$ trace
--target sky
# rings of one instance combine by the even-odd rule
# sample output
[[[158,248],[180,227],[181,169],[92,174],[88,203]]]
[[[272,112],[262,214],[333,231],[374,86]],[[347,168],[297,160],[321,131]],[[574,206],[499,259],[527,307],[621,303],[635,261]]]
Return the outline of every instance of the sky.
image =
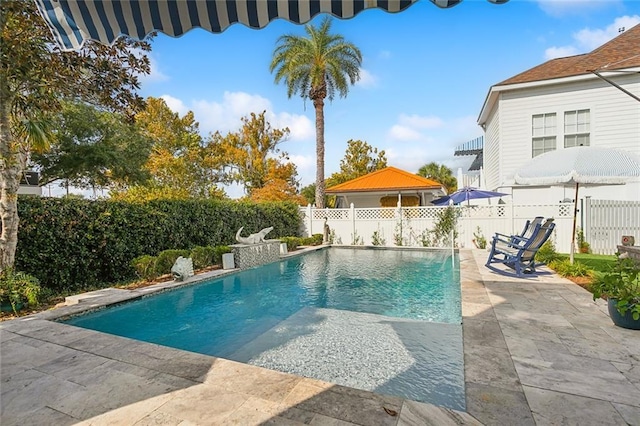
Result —
[[[451,9],[440,9],[427,0],[422,0],[400,13],[390,13],[376,9],[366,10],[349,20],[333,19],[332,29],[361,50],[363,59],[359,82],[351,88],[346,98],[336,98],[325,103],[325,177],[338,171],[349,139],[360,139],[386,153],[389,165],[414,173],[425,163],[436,162],[450,167],[454,174],[460,166],[466,172],[474,157],[454,157],[456,146],[483,134],[476,121],[491,86],[550,59],[589,52],[617,35],[620,27],[630,28],[640,22],[640,0],[513,0],[498,6],[484,0],[466,0]],[[177,39],[159,33],[152,41],[151,74],[142,78],[141,96],[163,97],[171,109],[181,114],[193,110],[203,136],[216,131],[226,134],[241,129],[241,117],[264,111],[273,128],[290,128],[290,137],[279,146],[297,166],[301,187],[315,182],[315,117],[312,103],[296,95],[288,98],[285,84],[276,84],[268,68],[278,39],[285,34],[304,35],[304,26],[277,19],[264,29],[256,30],[237,24],[218,35],[197,28]],[[243,196],[242,190],[236,186],[225,189],[232,198]],[[324,14],[310,22],[317,25]]]

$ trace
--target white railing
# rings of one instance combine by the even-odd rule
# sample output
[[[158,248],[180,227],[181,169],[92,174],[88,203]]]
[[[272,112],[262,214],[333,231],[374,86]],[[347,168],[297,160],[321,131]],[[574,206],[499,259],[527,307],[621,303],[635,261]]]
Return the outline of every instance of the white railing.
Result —
[[[585,197],[584,202],[584,231],[585,241],[589,243],[592,253],[601,254],[613,254],[616,250],[616,246],[620,244],[622,235],[630,235],[635,237],[636,241],[640,241],[640,201],[593,200],[589,197]]]
[[[395,246],[401,240],[403,246],[422,246],[421,236],[425,230],[433,230],[440,211],[447,207],[362,208],[332,209],[317,209],[307,206],[300,209],[303,220],[302,235],[322,234],[325,221],[335,236],[334,243],[372,245],[374,233],[384,240],[386,246]],[[460,212],[457,228],[458,236],[456,242],[458,247],[474,247],[474,233],[478,233],[478,228],[489,244],[494,233],[512,234],[521,232],[526,220],[539,216],[555,218],[556,227],[552,237],[558,251],[568,253],[570,247],[573,216],[573,204],[562,203],[539,205],[515,205],[511,204],[470,206],[457,206]],[[615,244],[611,247],[615,252]]]

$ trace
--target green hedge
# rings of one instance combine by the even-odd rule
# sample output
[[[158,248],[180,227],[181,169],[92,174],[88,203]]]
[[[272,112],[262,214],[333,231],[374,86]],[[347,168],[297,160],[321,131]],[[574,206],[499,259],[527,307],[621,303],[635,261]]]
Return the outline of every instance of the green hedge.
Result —
[[[300,246],[310,246],[321,245],[323,241],[323,234],[314,234],[310,237],[302,237],[288,236],[280,238],[280,241],[286,243],[288,251],[292,251],[296,250]]]
[[[297,235],[301,222],[297,205],[290,203],[256,203],[210,200],[166,200],[135,204],[105,200],[85,200],[20,196],[18,203],[20,223],[16,256],[16,268],[38,278],[42,286],[55,290],[77,290],[133,280],[137,276],[131,260],[143,255],[157,256],[163,250],[177,249],[190,250],[197,246],[221,246],[235,243],[235,232],[243,225],[245,233],[254,233],[267,226],[274,226],[269,238],[287,235]]]

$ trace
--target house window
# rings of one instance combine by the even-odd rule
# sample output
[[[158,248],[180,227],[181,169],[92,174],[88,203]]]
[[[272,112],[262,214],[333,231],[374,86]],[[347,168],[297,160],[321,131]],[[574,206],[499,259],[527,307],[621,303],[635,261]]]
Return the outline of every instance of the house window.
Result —
[[[566,111],[565,113],[564,128],[564,144],[565,148],[577,146],[590,146],[590,112],[587,108],[586,110]]]
[[[548,113],[546,114],[541,114],[533,115],[532,120],[532,156],[535,157],[545,152],[551,151],[556,149],[556,113]]]

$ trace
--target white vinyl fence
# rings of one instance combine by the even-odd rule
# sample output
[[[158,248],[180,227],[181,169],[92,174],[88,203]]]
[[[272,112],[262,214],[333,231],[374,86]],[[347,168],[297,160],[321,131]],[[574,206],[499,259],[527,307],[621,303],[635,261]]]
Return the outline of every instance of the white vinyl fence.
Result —
[[[600,254],[613,254],[616,250],[616,246],[620,244],[622,235],[627,235],[634,236],[636,241],[635,245],[640,245],[640,201],[623,201],[601,200],[593,200],[589,197],[585,197],[583,205],[584,209],[583,213],[585,241],[589,243],[593,253]]]
[[[433,230],[440,212],[447,207],[358,208],[336,209],[318,209],[309,206],[299,208],[303,219],[302,235],[323,234],[325,219],[334,237],[334,244],[357,245],[373,245],[374,233],[388,246],[397,246],[401,239],[403,246],[422,246],[422,235],[425,230]],[[553,218],[556,225],[552,238],[558,252],[566,253],[570,251],[574,204],[569,203],[530,205],[509,204],[470,206],[456,206],[460,214],[457,226],[458,236],[456,240],[456,247],[474,247],[474,234],[480,234],[486,238],[488,245],[494,233],[512,234],[521,233],[526,221],[538,216]],[[577,226],[584,229],[585,239],[591,246],[594,253],[603,254],[614,254],[622,235],[633,235],[640,241],[640,202],[597,201],[586,198],[583,211],[578,214]]]

